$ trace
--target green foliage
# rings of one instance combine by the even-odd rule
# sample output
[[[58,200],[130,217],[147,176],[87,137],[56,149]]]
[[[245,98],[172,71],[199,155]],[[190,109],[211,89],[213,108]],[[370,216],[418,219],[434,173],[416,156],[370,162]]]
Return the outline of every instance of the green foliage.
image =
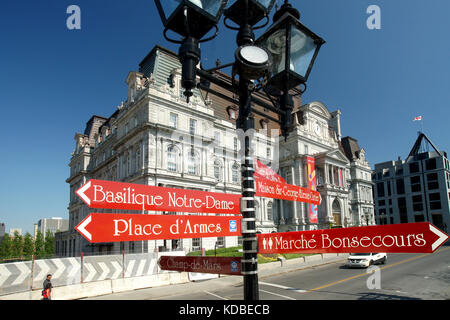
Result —
[[[30,259],[34,252],[34,242],[33,238],[31,234],[27,232],[25,235],[23,243],[23,254],[26,259]]]
[[[11,257],[12,255],[12,242],[10,237],[9,234],[6,233],[0,245],[0,259],[7,259]]]
[[[22,256],[23,252],[23,237],[18,233],[20,232],[16,231],[14,232],[14,236],[12,240],[12,244],[11,253],[12,257],[17,258]]]
[[[37,259],[42,258],[45,256],[45,246],[44,237],[41,231],[39,229],[36,234],[35,245],[35,251],[34,253]]]
[[[217,248],[215,251],[214,249],[205,251],[205,256],[215,256],[215,254],[218,256],[224,257],[226,256],[231,257],[233,256],[240,257],[242,256],[242,252],[237,251],[243,247],[241,246],[237,246],[239,247],[221,248]],[[202,256],[202,251],[194,251],[189,253],[188,252],[188,256]]]
[[[48,230],[46,233],[45,237],[45,241],[44,246],[45,252],[47,256],[53,256],[54,254],[54,236],[51,231]]]

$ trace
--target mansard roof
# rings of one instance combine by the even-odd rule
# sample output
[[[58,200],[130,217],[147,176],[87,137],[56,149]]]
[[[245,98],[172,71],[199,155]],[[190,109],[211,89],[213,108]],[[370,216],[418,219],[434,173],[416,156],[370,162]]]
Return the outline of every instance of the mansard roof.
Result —
[[[348,136],[343,138],[342,138],[340,143],[343,151],[347,158],[351,161],[355,159],[359,159],[360,157],[361,150],[362,150],[359,145],[357,140],[352,137]]]

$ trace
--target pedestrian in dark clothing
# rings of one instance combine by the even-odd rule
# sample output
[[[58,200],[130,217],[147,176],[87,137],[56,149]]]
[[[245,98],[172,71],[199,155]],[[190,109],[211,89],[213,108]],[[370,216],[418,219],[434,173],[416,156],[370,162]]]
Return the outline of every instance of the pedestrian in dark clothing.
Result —
[[[43,300],[51,300],[51,290],[53,286],[52,287],[51,278],[51,274],[48,274],[46,279],[44,280],[43,285],[43,289],[42,293],[43,297]]]

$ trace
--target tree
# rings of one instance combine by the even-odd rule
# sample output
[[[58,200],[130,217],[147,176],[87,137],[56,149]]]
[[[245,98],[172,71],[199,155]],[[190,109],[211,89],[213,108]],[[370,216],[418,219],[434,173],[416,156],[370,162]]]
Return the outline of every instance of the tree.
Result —
[[[24,237],[23,246],[23,254],[26,258],[30,258],[33,255],[34,251],[34,242],[31,234],[27,232]]]
[[[38,258],[43,258],[45,254],[45,247],[44,238],[42,233],[39,229],[36,234],[35,245],[35,256]]]
[[[0,245],[0,258],[5,259],[7,259],[11,257],[12,251],[12,244],[10,236],[6,233],[4,236],[2,241]]]
[[[54,237],[53,233],[49,230],[46,232],[45,239],[45,252],[47,256],[53,256],[54,254]]]
[[[23,237],[18,233],[20,232],[16,231],[14,233],[14,237],[12,240],[12,257],[17,258],[21,257],[23,253]]]

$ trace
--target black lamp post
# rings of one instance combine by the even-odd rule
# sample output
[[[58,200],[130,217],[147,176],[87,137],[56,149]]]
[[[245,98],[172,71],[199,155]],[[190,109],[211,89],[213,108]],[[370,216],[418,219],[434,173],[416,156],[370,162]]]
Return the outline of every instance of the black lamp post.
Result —
[[[239,116],[235,126],[245,132],[255,127],[252,112],[264,116],[281,125],[283,134],[286,138],[292,124],[291,115],[294,101],[288,91],[301,84],[305,84],[323,40],[310,31],[299,22],[300,14],[286,1],[279,11],[274,16],[274,25],[255,42],[254,30],[265,27],[269,22],[269,14],[276,0],[155,0],[162,20],[165,27],[164,36],[169,41],[181,44],[179,54],[182,65],[182,83],[188,102],[195,85],[231,102],[239,105]],[[244,135],[244,158],[242,162],[242,200],[241,204],[243,248],[242,271],[244,279],[244,300],[259,300],[257,261],[257,246],[255,205],[254,156],[251,152],[251,135]],[[217,35],[217,24],[223,12],[225,19],[225,26],[238,32],[236,40],[238,46],[234,62],[205,71],[195,68],[200,60],[199,42],[209,41]],[[230,84],[214,77],[210,72],[233,65],[233,80]],[[273,106],[253,96],[252,93],[263,88],[273,103],[269,91],[277,97],[278,101]],[[239,96],[239,102],[215,91],[204,83],[212,82],[221,87],[231,91]],[[278,114],[280,121],[251,108],[251,102],[255,102]],[[183,37],[182,41],[169,39],[166,34],[169,29]],[[216,28],[216,32],[212,37],[201,40],[212,28]],[[255,27],[262,19],[266,19],[265,23]],[[201,79],[200,83],[196,84],[197,73]],[[237,84],[235,79],[237,74],[240,77]],[[238,26],[230,25],[227,21],[231,21]],[[254,82],[261,79],[258,86]]]

